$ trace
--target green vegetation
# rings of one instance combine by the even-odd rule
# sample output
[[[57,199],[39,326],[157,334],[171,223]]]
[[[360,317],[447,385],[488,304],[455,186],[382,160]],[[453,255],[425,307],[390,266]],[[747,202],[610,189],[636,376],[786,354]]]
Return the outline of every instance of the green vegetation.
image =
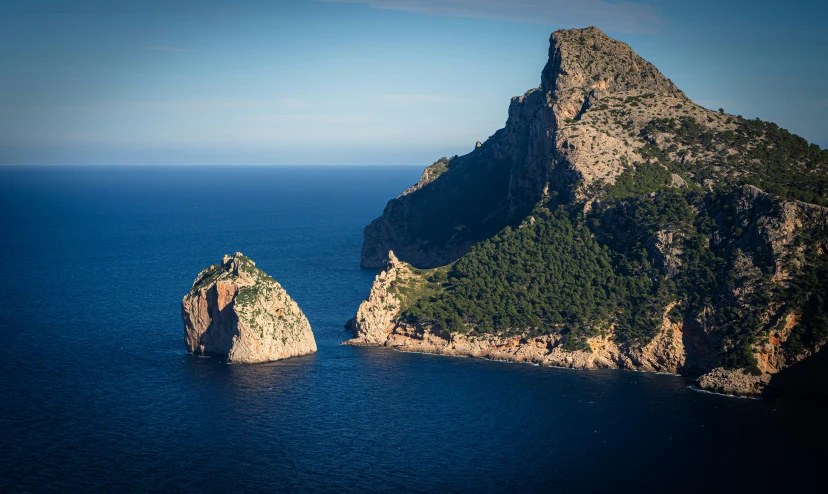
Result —
[[[771,193],[788,198],[821,205],[828,205],[828,150],[822,150],[815,144],[809,145],[806,140],[783,129],[772,123],[764,122],[757,119],[742,122],[737,132],[737,138],[746,137],[740,143],[740,150],[744,150],[748,158],[749,170],[748,182]],[[744,142],[759,136],[764,142],[765,146],[749,146]]]
[[[403,279],[398,279],[392,283],[390,289],[397,297],[401,302],[401,311],[406,311],[420,300],[425,299],[429,299],[436,296],[444,289],[447,278],[447,274],[451,265],[429,270],[424,270],[412,268],[413,276],[407,277]]]
[[[671,173],[661,165],[645,163],[637,163],[632,167],[628,168],[617,177],[615,183],[606,188],[605,198],[610,200],[625,198],[647,193],[661,190],[670,186],[672,179]]]
[[[598,244],[587,227],[573,220],[562,207],[553,212],[541,209],[534,212],[535,224],[525,223],[519,228],[508,227],[496,236],[477,245],[449,269],[444,289],[434,296],[421,298],[401,315],[406,320],[434,326],[444,331],[511,334],[559,332],[567,335],[568,348],[583,348],[585,337],[593,335],[613,322],[618,324],[616,334],[624,341],[647,341],[659,327],[652,300],[657,300],[658,283],[647,276],[640,276],[635,267],[624,266],[630,273],[618,274],[609,249]]]
[[[251,304],[255,302],[261,293],[262,289],[259,285],[254,285],[252,286],[245,286],[240,288],[235,300],[236,304],[241,306]]]
[[[647,245],[661,232],[669,232],[681,269],[670,278],[661,283],[661,290],[657,293],[663,305],[672,300],[681,300],[681,308],[674,306],[669,315],[672,321],[698,316],[706,309],[713,309],[715,329],[722,344],[723,363],[726,367],[743,368],[758,372],[751,348],[758,336],[767,332],[770,328],[760,317],[773,298],[780,299],[782,295],[773,289],[769,274],[760,268],[765,267],[761,252],[747,253],[737,246],[742,233],[740,225],[735,222],[735,205],[740,200],[737,192],[704,194],[691,190],[666,189],[654,195],[646,195],[606,204],[603,209],[593,213],[593,222],[603,241],[620,255],[616,265],[623,266],[629,263],[646,266],[649,259],[658,259],[659,253]],[[751,288],[740,297],[734,296],[733,287]],[[710,246],[710,239],[718,236],[722,239],[718,245]],[[651,276],[658,278],[659,273],[651,270]],[[719,223],[713,215],[720,217]]]
[[[753,354],[752,345],[756,343],[756,339],[755,335],[749,336],[732,349],[724,354],[722,363],[725,368],[734,369],[744,369],[748,374],[755,375],[761,375],[762,373],[758,366],[757,361]]]
[[[275,290],[278,285],[273,278],[264,273],[263,271],[250,264],[250,272],[256,276],[256,283],[253,285],[241,287],[235,301],[238,305],[248,305],[253,303],[262,296]]]
[[[200,273],[200,277],[196,280],[191,288],[191,293],[198,292],[202,288],[212,283],[223,271],[219,268],[222,267],[218,264],[214,264],[204,270]]]
[[[806,270],[801,278],[792,284],[789,296],[792,303],[802,307],[801,321],[793,329],[786,343],[790,351],[795,355],[799,355],[828,339],[828,280],[828,256],[823,254],[816,257],[817,261],[815,265]]]
[[[642,148],[642,154],[656,158],[669,169],[684,176],[693,176],[698,184],[705,179],[753,185],[780,197],[828,206],[828,152],[769,122],[739,119],[734,130],[717,131],[700,124],[691,116],[679,119],[655,119],[647,124],[642,133],[646,137],[658,132],[674,134],[673,144],[662,149],[651,143]],[[668,159],[668,152],[676,152],[680,158],[690,155],[704,158],[685,161]]]
[[[432,182],[434,180],[448,170],[451,163],[457,156],[451,158],[443,157],[438,160],[427,168],[430,174],[429,178]]]
[[[625,105],[636,106],[644,99],[649,99],[655,96],[652,92],[636,96],[629,96],[624,99],[623,102]]]

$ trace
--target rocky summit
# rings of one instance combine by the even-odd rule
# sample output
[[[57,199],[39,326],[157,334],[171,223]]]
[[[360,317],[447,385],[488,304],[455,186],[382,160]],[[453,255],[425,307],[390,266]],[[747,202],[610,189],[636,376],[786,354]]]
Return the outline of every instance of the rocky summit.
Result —
[[[232,363],[255,363],[278,360],[290,357],[315,353],[317,348],[309,322],[296,303],[276,281],[258,268],[253,260],[238,252],[233,255],[225,255],[220,264],[213,265],[200,272],[182,303],[182,316],[184,323],[186,345],[190,352],[202,355],[215,355],[225,357]]]
[[[828,339],[828,152],[773,124],[700,107],[627,45],[593,27],[553,32],[540,86],[512,99],[506,125],[466,155],[441,159],[426,168],[419,182],[388,203],[382,215],[365,228],[361,264],[381,269],[368,298],[348,325],[354,332],[353,344],[384,345],[416,351],[478,356],[578,368],[611,367],[680,373],[694,377],[701,388],[730,394],[757,395],[782,386],[815,390],[823,379],[812,373],[790,372],[785,380],[774,379],[777,374],[816,355]]]

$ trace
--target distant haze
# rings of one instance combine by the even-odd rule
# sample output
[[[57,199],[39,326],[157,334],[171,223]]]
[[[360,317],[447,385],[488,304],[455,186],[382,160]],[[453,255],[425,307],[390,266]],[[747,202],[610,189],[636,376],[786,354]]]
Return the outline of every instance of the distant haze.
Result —
[[[549,34],[556,29],[595,25],[633,46],[700,105],[748,117],[769,120],[824,147],[828,146],[828,99],[824,82],[828,74],[828,51],[823,25],[828,9],[824,2],[701,1],[619,2],[604,0],[495,0],[157,1],[136,2],[5,0],[0,10],[0,165],[62,164],[347,164],[428,165],[439,157],[467,153],[504,124],[510,98],[538,85],[547,56]]]

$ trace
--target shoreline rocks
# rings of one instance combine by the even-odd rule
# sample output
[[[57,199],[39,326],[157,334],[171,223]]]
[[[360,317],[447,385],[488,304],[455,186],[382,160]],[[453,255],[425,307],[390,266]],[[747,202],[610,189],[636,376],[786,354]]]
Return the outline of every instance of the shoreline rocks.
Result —
[[[771,375],[767,374],[756,375],[746,374],[740,369],[733,369],[717,368],[700,377],[697,382],[698,388],[720,394],[739,396],[754,397],[760,397],[764,389],[771,380]]]

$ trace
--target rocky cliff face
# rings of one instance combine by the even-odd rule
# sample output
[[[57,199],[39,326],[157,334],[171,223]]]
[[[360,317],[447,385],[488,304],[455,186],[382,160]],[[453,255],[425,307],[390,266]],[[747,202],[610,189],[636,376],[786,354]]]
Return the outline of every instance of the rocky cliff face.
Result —
[[[548,62],[541,73],[541,86],[511,100],[506,126],[464,156],[442,159],[427,168],[419,182],[388,204],[382,215],[365,228],[361,265],[383,268],[357,317],[350,324],[356,337],[349,343],[391,346],[414,351],[480,356],[580,368],[611,367],[702,375],[698,385],[721,393],[759,395],[775,374],[817,353],[828,340],[828,209],[828,153],[771,124],[708,110],[693,103],[674,84],[628,46],[593,28],[558,31],[551,36]],[[473,263],[484,263],[505,239],[477,253],[474,246],[509,228],[534,228],[535,216],[563,209],[577,228],[588,228],[593,239],[607,252],[617,276],[650,279],[655,284],[647,300],[636,289],[609,297],[639,297],[622,302],[618,314],[575,314],[592,322],[568,327],[544,300],[533,300],[527,306],[540,307],[531,328],[479,326],[481,303],[462,314],[450,331],[434,319],[418,319],[417,314],[437,314],[444,309],[428,312],[428,305],[456,289],[464,275],[451,264],[472,255]],[[492,298],[508,280],[486,279]],[[632,326],[653,318],[657,328],[637,333]],[[526,277],[556,277],[559,273],[517,273]],[[450,279],[437,282],[433,269],[450,273]],[[649,316],[635,309],[644,299],[649,306]],[[397,256],[385,259],[391,249]]]
[[[232,363],[255,363],[278,360],[290,357],[315,353],[317,348],[309,322],[296,303],[277,282],[256,267],[254,261],[240,253],[225,255],[220,264],[211,266],[199,273],[190,291],[182,300],[182,314],[185,330],[185,342],[189,351],[195,354],[224,356]]]
[[[365,228],[362,255],[362,267],[380,268],[388,250],[394,250],[400,258],[418,267],[440,266],[459,258],[476,242],[523,218],[537,202],[550,194],[567,198],[573,191],[571,185],[582,181],[584,185],[600,179],[611,179],[623,171],[625,162],[633,162],[642,143],[631,142],[604,128],[582,126],[576,131],[573,124],[582,120],[589,109],[607,101],[620,102],[628,98],[658,95],[658,99],[648,97],[634,117],[639,122],[645,122],[653,115],[674,115],[675,105],[688,104],[687,115],[706,111],[692,103],[652,65],[636,55],[628,45],[610,38],[595,27],[581,30],[557,31],[551,36],[549,61],[543,71],[541,86],[511,100],[506,126],[467,155],[439,161],[425,170],[418,184],[388,203],[383,215]],[[604,121],[602,114],[588,121]],[[621,126],[605,124],[617,131]]]
[[[376,276],[367,300],[361,304],[355,317],[348,321],[346,327],[354,332],[354,339],[348,344],[375,345],[382,345],[386,339],[386,329],[393,327],[394,319],[400,314],[401,302],[394,292],[395,284],[404,282],[405,278],[410,278],[412,273],[408,265],[400,262],[391,250],[389,251],[385,266]]]

